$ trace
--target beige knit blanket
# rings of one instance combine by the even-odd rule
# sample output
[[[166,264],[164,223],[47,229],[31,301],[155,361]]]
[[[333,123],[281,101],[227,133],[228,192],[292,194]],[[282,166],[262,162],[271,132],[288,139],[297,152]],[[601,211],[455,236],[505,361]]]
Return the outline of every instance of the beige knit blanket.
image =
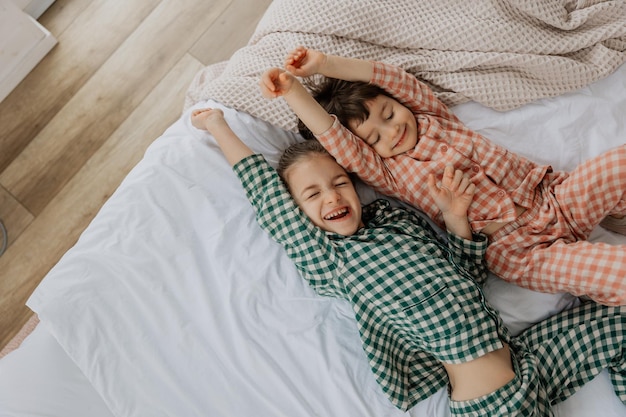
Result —
[[[471,99],[498,110],[507,110],[541,98],[558,95],[580,88],[613,72],[626,58],[626,1],[573,0],[274,0],[259,24],[248,45],[236,52],[229,61],[209,66],[198,74],[189,88],[185,108],[205,99],[213,99],[227,106],[246,112],[289,130],[295,130],[296,118],[282,99],[268,100],[261,96],[258,86],[259,75],[267,68],[282,65],[287,52],[299,45],[321,50],[327,53],[386,62],[400,66],[431,85],[440,99],[451,106]]]

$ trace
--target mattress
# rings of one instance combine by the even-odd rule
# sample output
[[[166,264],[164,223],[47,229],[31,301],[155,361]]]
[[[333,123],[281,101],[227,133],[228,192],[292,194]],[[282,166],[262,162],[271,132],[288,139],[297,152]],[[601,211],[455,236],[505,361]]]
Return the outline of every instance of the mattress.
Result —
[[[282,149],[300,138],[295,134],[209,99],[191,106],[150,147],[78,240],[35,290],[27,303],[41,321],[22,346],[0,360],[0,415],[23,416],[242,416],[448,416],[447,397],[443,390],[404,413],[392,406],[376,383],[362,348],[351,308],[345,301],[318,296],[307,286],[281,248],[259,228],[242,189],[210,134],[192,128],[188,115],[194,107],[221,107],[230,125],[249,146],[275,164]],[[538,162],[551,164],[555,169],[570,170],[583,161],[626,141],[626,66],[621,66],[614,74],[579,90],[501,113],[471,101],[454,107],[453,111],[472,128],[505,147]],[[484,291],[513,334],[579,301],[569,294],[543,294],[524,289],[490,276]],[[556,416],[577,417],[626,416],[626,407],[616,398],[605,371],[571,398],[555,406]],[[626,246],[626,238],[597,227],[590,240]],[[361,184],[358,189],[365,202],[381,196]]]

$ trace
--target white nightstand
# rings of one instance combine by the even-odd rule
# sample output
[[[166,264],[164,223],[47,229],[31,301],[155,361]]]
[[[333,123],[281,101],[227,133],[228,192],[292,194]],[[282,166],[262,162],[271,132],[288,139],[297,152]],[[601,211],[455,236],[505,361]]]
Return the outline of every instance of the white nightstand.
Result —
[[[0,102],[4,99],[53,47],[57,42],[53,36],[29,14],[20,8],[21,7],[37,16],[42,13],[53,1],[48,0],[40,1],[8,0],[0,0]]]

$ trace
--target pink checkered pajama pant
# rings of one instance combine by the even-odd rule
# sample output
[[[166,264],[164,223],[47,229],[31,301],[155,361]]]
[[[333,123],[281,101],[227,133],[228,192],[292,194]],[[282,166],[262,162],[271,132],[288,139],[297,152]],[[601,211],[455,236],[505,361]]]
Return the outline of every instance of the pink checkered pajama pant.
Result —
[[[490,244],[486,254],[488,268],[503,279],[540,292],[567,292],[581,296],[587,296],[599,303],[607,305],[626,305],[626,245],[612,245],[600,242],[592,243],[587,240],[593,228],[606,216],[612,214],[626,214],[626,145],[621,145],[583,163],[570,173],[548,174],[537,189],[533,206],[525,211],[518,219],[506,225],[490,236]]]

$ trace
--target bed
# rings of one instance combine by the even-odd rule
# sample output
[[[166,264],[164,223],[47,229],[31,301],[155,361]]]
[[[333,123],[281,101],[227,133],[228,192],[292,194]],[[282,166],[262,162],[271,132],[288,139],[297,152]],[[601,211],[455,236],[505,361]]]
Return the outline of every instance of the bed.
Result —
[[[389,37],[382,23],[369,31],[359,20],[383,16],[387,25],[396,26],[401,18],[418,18],[400,8],[372,11],[371,7],[432,2],[274,1],[248,44],[228,61],[208,67],[197,75],[180,118],[156,139],[78,240],[40,284],[27,302],[40,321],[20,345],[0,360],[0,416],[122,417],[145,416],[448,416],[446,392],[441,391],[406,412],[393,408],[377,385],[366,360],[351,309],[344,301],[317,296],[303,281],[281,248],[257,226],[251,206],[211,135],[192,128],[188,116],[193,109],[206,106],[222,108],[233,129],[254,150],[276,163],[282,149],[301,138],[293,131],[295,120],[281,100],[264,101],[258,93],[255,79],[264,68],[280,65],[285,52],[298,44],[402,65],[427,80],[458,116],[472,128],[517,153],[568,171],[584,160],[626,141],[626,67],[623,63],[626,35],[615,26],[608,29],[593,1],[570,12],[566,20],[582,26],[593,19],[590,31],[602,26],[606,40],[591,36],[592,51],[575,53],[548,51],[549,41],[542,44],[544,52],[515,50],[467,52],[468,45],[451,45],[426,38],[424,48],[411,48],[406,36]],[[524,289],[490,276],[484,291],[514,334],[560,310],[575,306],[579,299],[567,294],[543,294]],[[626,416],[626,406],[617,400],[605,371],[568,400],[555,406],[555,415],[569,417]],[[626,246],[626,238],[597,227],[590,240]],[[480,23],[508,24],[500,10],[487,10],[480,15]],[[456,18],[443,13],[439,17],[424,13],[424,24],[435,18],[431,31]],[[365,202],[381,196],[360,183],[358,190]],[[609,12],[622,26],[626,15],[622,3]],[[309,14],[322,11],[309,19],[310,27],[302,27],[301,13]],[[437,0],[438,10],[461,6]],[[328,20],[354,21],[347,29]],[[530,63],[520,56],[536,54]],[[543,22],[547,33],[557,30]],[[560,31],[577,32],[571,26]]]

